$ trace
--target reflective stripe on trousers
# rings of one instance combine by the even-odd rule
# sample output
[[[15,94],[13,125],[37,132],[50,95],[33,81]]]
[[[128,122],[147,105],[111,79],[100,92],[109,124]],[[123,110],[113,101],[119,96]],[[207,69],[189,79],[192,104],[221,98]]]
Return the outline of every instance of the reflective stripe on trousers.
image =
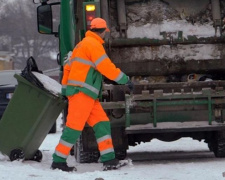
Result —
[[[71,147],[72,149],[73,144],[67,142],[61,139],[60,140],[60,141],[58,145],[57,145],[55,150],[55,154],[60,157],[64,158],[66,159],[69,155]]]
[[[99,149],[101,156],[111,152],[114,152],[114,148],[113,148],[111,135],[105,135],[105,136],[98,138],[97,141]]]

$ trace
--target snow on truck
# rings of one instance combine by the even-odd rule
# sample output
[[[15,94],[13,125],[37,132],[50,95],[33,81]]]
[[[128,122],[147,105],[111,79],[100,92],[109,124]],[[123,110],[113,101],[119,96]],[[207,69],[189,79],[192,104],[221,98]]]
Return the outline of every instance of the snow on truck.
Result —
[[[104,89],[102,93],[102,104],[111,121],[113,142],[117,158],[124,159],[129,146],[134,146],[142,142],[148,142],[155,138],[164,141],[173,141],[183,137],[190,137],[199,141],[204,140],[217,157],[225,157],[225,126],[224,122],[225,116],[225,42],[224,29],[225,1],[221,0],[105,0],[62,0],[61,2],[48,0],[34,0],[35,3],[40,3],[37,8],[38,26],[38,31],[43,34],[53,34],[59,38],[59,51],[58,62],[62,72],[64,60],[77,43],[83,38],[85,33],[90,27],[90,21],[96,17],[101,17],[106,20],[110,29],[110,33],[105,40],[105,48],[110,59],[124,72],[131,77],[134,84],[134,91],[128,95],[128,87],[124,85],[118,85],[105,78],[104,83]],[[74,153],[78,162],[96,162],[99,157],[97,145],[94,138],[93,131],[90,127],[86,126],[79,140],[74,147]],[[60,17],[59,26],[54,30],[55,15]],[[55,7],[60,8],[60,16],[58,10],[54,11]]]

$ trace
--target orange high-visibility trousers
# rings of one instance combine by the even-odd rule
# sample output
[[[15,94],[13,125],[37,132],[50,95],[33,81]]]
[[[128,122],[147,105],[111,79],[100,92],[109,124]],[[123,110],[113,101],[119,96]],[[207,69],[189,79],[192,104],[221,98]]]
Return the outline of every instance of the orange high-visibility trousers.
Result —
[[[59,144],[57,145],[54,157],[57,159],[56,156],[66,159],[67,158],[72,147],[72,141],[76,140],[78,139],[70,136],[76,136],[77,132],[82,131],[86,122],[94,129],[99,151],[100,151],[101,159],[102,162],[115,158],[115,154],[111,136],[111,132],[109,120],[100,103],[99,100],[95,100],[82,92],[79,93],[68,97],[69,102],[67,119],[66,126],[66,131],[63,131]],[[72,130],[68,131],[68,128]],[[74,133],[70,131],[74,131]]]
[[[86,122],[92,127],[101,121],[109,121],[109,120],[100,103],[99,100],[95,100],[89,96],[83,93],[84,92],[78,92],[80,93],[68,97],[69,102],[67,119],[66,126],[72,129],[79,130],[77,131],[82,131],[84,127]]]

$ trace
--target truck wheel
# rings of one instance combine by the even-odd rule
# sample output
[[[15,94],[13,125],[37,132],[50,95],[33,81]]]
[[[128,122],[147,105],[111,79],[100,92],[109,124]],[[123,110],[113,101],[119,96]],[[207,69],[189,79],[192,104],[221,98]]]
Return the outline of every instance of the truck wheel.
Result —
[[[217,131],[219,132],[216,132],[215,137],[215,139],[211,141],[210,148],[214,153],[215,157],[221,158],[225,157],[225,132],[221,131]]]
[[[117,151],[116,149],[115,154],[116,158],[120,160],[124,160],[125,159],[127,155],[127,151],[125,150],[121,150]]]
[[[98,151],[86,152],[83,151],[82,142],[81,138],[80,137],[77,141],[77,142],[74,147],[74,154],[75,158],[78,163],[89,163],[98,162],[99,157],[100,155]]]
[[[15,149],[11,151],[9,157],[11,161],[17,160],[24,159],[25,156],[23,151],[20,149]]]
[[[209,142],[208,143],[208,147],[211,152],[213,152],[213,143]]]

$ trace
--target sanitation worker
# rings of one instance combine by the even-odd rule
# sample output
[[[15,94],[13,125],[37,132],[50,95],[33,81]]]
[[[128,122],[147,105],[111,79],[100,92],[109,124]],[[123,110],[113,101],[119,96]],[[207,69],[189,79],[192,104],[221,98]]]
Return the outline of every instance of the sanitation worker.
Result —
[[[83,40],[76,45],[68,62],[65,62],[62,83],[62,94],[68,96],[68,112],[66,125],[59,142],[55,149],[53,156],[53,162],[51,166],[52,169],[58,169],[69,172],[72,171],[76,171],[76,167],[69,167],[66,162],[68,156],[72,147],[76,142],[80,135],[86,123],[88,123],[94,130],[100,153],[100,159],[103,164],[104,170],[116,169],[121,166],[119,160],[115,158],[115,154],[111,136],[111,129],[109,119],[103,109],[99,101],[102,88],[102,80],[103,76],[120,84],[128,84],[129,89],[133,89],[133,85],[128,76],[125,74],[111,62],[104,49],[103,45],[106,32],[109,31],[105,20],[101,18],[96,18],[91,21],[91,29],[87,31]]]

